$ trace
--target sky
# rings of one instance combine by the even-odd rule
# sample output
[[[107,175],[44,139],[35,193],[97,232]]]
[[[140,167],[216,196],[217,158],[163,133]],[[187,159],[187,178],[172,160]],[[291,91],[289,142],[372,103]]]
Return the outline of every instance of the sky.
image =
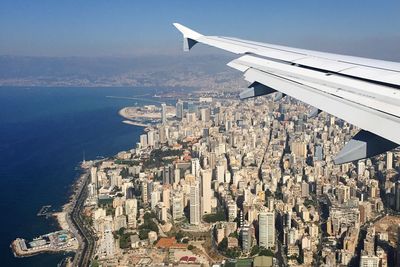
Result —
[[[182,43],[181,36],[171,24],[177,21],[206,35],[221,35],[304,48],[378,58],[400,60],[400,1],[340,0],[331,1],[301,0],[259,1],[255,0],[243,1],[230,0],[222,1],[215,0],[193,1],[116,0],[112,1],[94,0],[79,1],[53,0],[27,1],[15,0],[0,0],[0,55],[53,56],[86,56],[90,57],[109,56],[126,56],[146,54],[177,54],[181,52]],[[211,51],[200,47],[199,51]]]

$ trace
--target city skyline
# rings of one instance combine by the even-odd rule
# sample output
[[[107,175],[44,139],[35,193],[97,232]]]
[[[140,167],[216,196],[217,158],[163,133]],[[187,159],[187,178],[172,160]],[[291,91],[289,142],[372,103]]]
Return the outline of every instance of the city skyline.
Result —
[[[4,179],[2,208],[10,210],[2,222],[2,249],[10,249],[0,263],[12,266],[106,266],[279,267],[284,266],[303,267],[383,267],[400,266],[400,94],[399,2],[392,1],[381,3],[370,0],[362,2],[340,0],[335,2],[299,1],[205,1],[201,2],[161,1],[42,1],[38,3],[5,0],[0,3],[0,74],[0,144],[0,173]]]

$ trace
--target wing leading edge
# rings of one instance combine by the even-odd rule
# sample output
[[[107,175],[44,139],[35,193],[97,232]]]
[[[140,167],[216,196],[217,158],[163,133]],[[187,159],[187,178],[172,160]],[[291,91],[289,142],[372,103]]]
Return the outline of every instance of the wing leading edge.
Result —
[[[242,56],[226,64],[244,73],[245,79],[251,83],[250,88],[241,94],[241,98],[256,97],[278,91],[311,105],[315,107],[316,115],[321,110],[343,119],[356,126],[363,129],[347,143],[334,160],[336,164],[340,164],[373,156],[394,148],[400,145],[400,90],[400,63],[332,54],[250,41],[227,37],[213,36],[206,36],[192,30],[178,23],[173,24],[183,34],[185,51],[189,51],[196,43],[201,43],[225,50]]]

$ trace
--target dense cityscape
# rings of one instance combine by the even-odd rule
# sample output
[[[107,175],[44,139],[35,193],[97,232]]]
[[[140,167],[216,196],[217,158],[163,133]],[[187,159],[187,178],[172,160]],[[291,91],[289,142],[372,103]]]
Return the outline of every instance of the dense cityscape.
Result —
[[[397,181],[399,163],[397,150],[373,158],[341,165],[334,165],[332,158],[359,129],[324,112],[317,116],[309,116],[310,107],[287,97],[277,101],[269,97],[240,101],[235,98],[214,98],[210,96],[200,96],[197,101],[177,101],[175,109],[164,104],[157,108],[161,118],[159,123],[146,128],[135,148],[119,153],[115,157],[92,163],[87,185],[88,194],[82,212],[85,223],[93,232],[96,240],[91,257],[91,266],[162,266],[170,264],[179,266],[395,266],[398,261],[398,226],[400,219],[395,213],[400,210],[400,185]]]
[[[400,45],[400,1],[242,1],[95,1],[23,1],[1,0],[0,5],[0,137],[0,172],[3,219],[0,226],[0,266],[15,267],[47,266],[72,267],[400,267]]]

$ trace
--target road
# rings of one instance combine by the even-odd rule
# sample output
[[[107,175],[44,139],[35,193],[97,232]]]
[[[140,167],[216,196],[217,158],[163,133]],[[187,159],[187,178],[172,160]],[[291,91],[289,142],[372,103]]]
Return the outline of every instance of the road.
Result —
[[[94,249],[95,242],[94,238],[94,234],[90,229],[84,222],[82,218],[81,211],[87,196],[87,192],[86,188],[89,182],[89,171],[82,176],[77,184],[77,192],[74,197],[71,204],[72,208],[72,212],[68,211],[67,210],[68,214],[67,218],[68,224],[72,226],[71,229],[79,241],[81,247],[76,254],[74,258],[73,265],[81,267],[82,266],[89,266],[90,262]]]

